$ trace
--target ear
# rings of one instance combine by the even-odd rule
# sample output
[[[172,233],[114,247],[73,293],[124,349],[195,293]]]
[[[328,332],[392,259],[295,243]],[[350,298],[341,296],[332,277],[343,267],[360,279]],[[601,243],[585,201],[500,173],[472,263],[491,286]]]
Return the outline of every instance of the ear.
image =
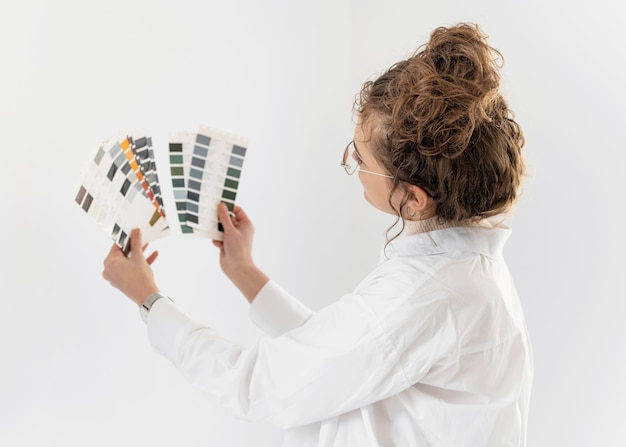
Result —
[[[420,220],[431,216],[435,202],[431,199],[426,191],[420,187],[415,185],[407,185],[406,190],[408,198],[403,210],[404,217],[409,220]]]

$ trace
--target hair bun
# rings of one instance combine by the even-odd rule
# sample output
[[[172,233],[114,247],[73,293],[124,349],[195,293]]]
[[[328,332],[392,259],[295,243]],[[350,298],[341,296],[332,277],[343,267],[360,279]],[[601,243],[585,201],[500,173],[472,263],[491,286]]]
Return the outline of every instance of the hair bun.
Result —
[[[486,43],[486,35],[482,34],[477,26],[462,24],[453,28],[438,27],[431,35],[430,41],[418,49],[413,56],[404,62],[394,87],[399,99],[394,105],[392,115],[394,122],[407,127],[396,129],[416,142],[426,154],[456,157],[466,148],[474,131],[481,123],[491,120],[492,110],[499,95],[498,90],[500,78],[499,69],[503,57]],[[405,119],[396,119],[403,114]]]
[[[500,79],[499,70],[503,59],[501,54],[486,43],[487,36],[480,31],[478,27],[466,24],[462,24],[454,28],[437,28],[431,35],[431,39],[418,56],[431,65],[436,72],[444,79],[448,79],[461,84],[477,99],[483,98],[498,89]]]

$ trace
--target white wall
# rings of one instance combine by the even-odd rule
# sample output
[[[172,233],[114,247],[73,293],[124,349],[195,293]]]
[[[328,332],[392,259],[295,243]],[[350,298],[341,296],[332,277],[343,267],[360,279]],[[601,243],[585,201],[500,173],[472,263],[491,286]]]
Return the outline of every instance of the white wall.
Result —
[[[135,306],[101,279],[101,263],[111,243],[73,201],[78,172],[105,136],[129,127],[152,128],[156,150],[164,147],[168,131],[208,125],[247,136],[252,141],[237,199],[257,224],[256,260],[270,275],[312,307],[319,308],[338,297],[372,266],[388,220],[364,204],[357,179],[345,176],[337,162],[352,132],[351,103],[362,82],[411,52],[436,26],[476,20],[504,54],[503,87],[526,133],[529,175],[516,213],[509,223],[515,228],[506,253],[517,280],[535,349],[536,377],[529,431],[530,446],[624,446],[625,354],[624,237],[618,217],[625,190],[622,171],[626,160],[621,132],[626,118],[622,57],[626,49],[616,4],[603,0],[587,5],[562,1],[479,1],[475,2],[349,1],[111,1],[107,2],[0,0],[0,187],[3,209],[0,229],[6,240],[0,255],[0,284],[4,292],[0,317],[0,442],[1,446],[210,445],[277,445],[281,433],[271,428],[232,419],[195,392],[168,363],[151,351]],[[170,293],[183,308],[242,344],[250,344],[259,333],[246,319],[246,303],[220,273],[215,251],[209,242],[175,234],[152,245],[162,253],[154,269],[162,289]],[[160,172],[166,171],[167,161],[160,152]]]

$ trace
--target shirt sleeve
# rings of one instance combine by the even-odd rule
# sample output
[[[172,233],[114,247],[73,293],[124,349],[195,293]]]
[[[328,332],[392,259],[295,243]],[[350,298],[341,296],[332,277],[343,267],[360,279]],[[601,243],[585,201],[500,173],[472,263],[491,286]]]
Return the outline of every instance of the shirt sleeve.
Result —
[[[357,296],[347,295],[343,299],[310,316],[304,324],[278,337],[263,336],[252,346],[246,349],[223,338],[211,328],[195,323],[168,300],[160,300],[155,303],[147,319],[149,338],[155,350],[169,359],[190,382],[217,403],[228,409],[236,416],[252,420],[263,421],[286,428],[323,420],[363,406],[397,393],[410,386],[399,360],[400,353],[390,341],[375,315]],[[293,318],[293,324],[303,321]]]
[[[303,325],[314,313],[273,281],[269,280],[266,284],[259,292],[249,307],[249,317],[259,328],[267,334],[273,336],[277,336]]]

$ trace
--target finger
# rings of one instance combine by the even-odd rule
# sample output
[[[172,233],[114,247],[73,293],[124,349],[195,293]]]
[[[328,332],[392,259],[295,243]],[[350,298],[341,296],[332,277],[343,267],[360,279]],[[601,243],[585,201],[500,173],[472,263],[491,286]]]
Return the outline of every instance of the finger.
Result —
[[[103,264],[105,268],[106,269],[109,264],[120,258],[126,258],[126,256],[122,250],[118,245],[114,244],[113,244],[109,252],[103,261]]]
[[[143,257],[142,244],[142,238],[141,229],[136,228],[131,231],[130,248],[130,254],[133,256]]]
[[[234,209],[234,213],[236,218],[238,222],[245,223],[251,222],[249,218],[243,209],[239,206],[235,206]]]
[[[254,226],[252,222],[248,216],[242,208],[236,206],[234,209],[236,224],[237,229],[243,232],[247,233],[254,230]]]
[[[112,256],[119,255],[120,253],[124,254],[123,253],[121,249],[118,245],[114,243],[111,248],[107,257]]]
[[[228,208],[222,201],[218,205],[218,211],[217,209],[218,217],[220,222],[224,228],[224,232],[227,233],[236,230],[236,228],[230,216]]]

